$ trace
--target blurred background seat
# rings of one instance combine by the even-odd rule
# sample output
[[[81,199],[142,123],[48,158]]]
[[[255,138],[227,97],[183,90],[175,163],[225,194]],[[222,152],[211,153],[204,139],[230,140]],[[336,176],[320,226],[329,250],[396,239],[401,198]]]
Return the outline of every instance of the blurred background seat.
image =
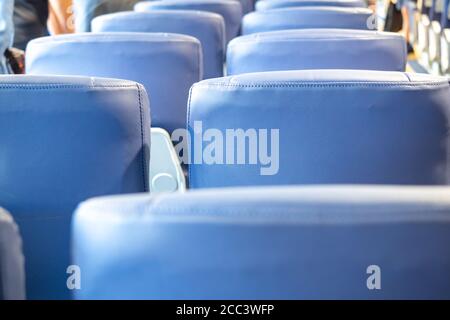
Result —
[[[360,0],[261,0],[257,1],[255,6],[257,11],[262,10],[291,7],[316,6],[324,6],[347,7],[367,7],[366,3]]]
[[[444,6],[443,13],[441,17],[441,25],[442,29],[440,49],[441,49],[440,56],[441,70],[443,74],[450,74],[450,4],[450,0],[444,0]]]
[[[242,34],[246,34],[269,31],[288,29],[319,28],[334,28],[361,29],[365,30],[370,28],[370,19],[373,14],[371,10],[363,8],[327,7],[304,7],[284,8],[258,11],[247,14],[243,19],[242,24]]]
[[[157,10],[145,12],[128,12],[105,15],[95,18],[92,23],[92,32],[162,32],[184,34],[192,36],[198,39],[201,43],[203,51],[204,68],[204,78],[213,78],[223,76],[223,72],[225,36],[225,24],[222,16],[211,12],[207,12],[180,10]]]
[[[441,22],[441,18],[444,7],[444,0],[433,0],[432,5],[430,9],[430,17],[431,23],[430,25],[428,39],[429,39],[428,56],[428,62],[432,68],[438,68],[438,64],[440,63],[440,55],[441,51],[440,47],[442,30]]]
[[[227,52],[227,75],[255,72],[285,70],[318,69],[359,69],[397,71],[405,71],[407,56],[405,39],[400,35],[395,33],[368,31],[370,30],[326,29],[295,29],[258,33],[236,38],[230,42]]]
[[[135,7],[135,11],[162,10],[183,10],[206,11],[216,13],[222,15],[225,21],[226,39],[226,44],[235,37],[239,35],[242,15],[243,17],[243,11],[241,3],[235,0],[231,1],[227,0],[166,0],[162,1],[146,1],[137,3]]]
[[[50,74],[59,75],[77,75],[116,78],[136,81],[143,84],[151,98],[152,114],[152,126],[163,128],[170,133],[177,128],[186,128],[186,106],[191,85],[202,78],[203,61],[200,42],[193,37],[179,34],[145,33],[88,33],[39,38],[29,43],[27,50],[26,70],[27,74],[40,75]]]
[[[419,55],[425,55],[424,61],[428,59],[429,37],[429,32],[431,25],[430,17],[431,11],[432,0],[422,0],[419,9],[419,13],[420,13],[419,17],[418,28],[418,40],[417,47]]]

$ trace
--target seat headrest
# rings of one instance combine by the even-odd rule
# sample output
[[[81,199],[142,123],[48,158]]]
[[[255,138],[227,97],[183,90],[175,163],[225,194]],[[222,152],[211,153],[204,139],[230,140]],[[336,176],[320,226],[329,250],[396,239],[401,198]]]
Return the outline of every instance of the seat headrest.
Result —
[[[229,44],[227,54],[227,65],[228,75],[264,71],[315,69],[357,69],[399,71],[405,71],[407,56],[405,40],[400,34],[362,30],[334,29],[300,29],[296,30],[283,30],[253,34],[236,38]]]
[[[203,51],[204,65],[204,79],[219,77],[223,76],[223,68],[225,37],[225,24],[222,16],[218,14],[210,12],[183,10],[155,10],[144,12],[124,12],[105,15],[95,18],[92,23],[92,32],[164,32],[190,35],[200,40]]]
[[[135,11],[161,10],[190,10],[214,12],[223,16],[225,22],[226,34],[226,43],[238,35],[239,33],[243,11],[241,3],[239,1],[217,0],[167,0],[163,1],[148,1],[140,2],[135,5]]]
[[[324,6],[347,7],[359,7],[363,8],[368,6],[361,0],[259,0],[255,6],[257,11],[272,9],[281,8],[292,7],[315,6]]]
[[[448,128],[450,109],[448,80],[443,77],[397,72],[358,70],[307,70],[252,73],[202,81],[192,87],[189,107],[188,122],[191,133],[190,156],[184,160],[189,162],[190,188],[252,185],[346,183],[407,184],[447,184],[449,168],[447,157],[449,150]]]
[[[187,35],[164,33],[125,33],[113,32],[111,33],[90,33],[45,37],[31,41],[27,48],[26,70],[28,74],[41,75],[49,74],[62,75],[74,75],[108,77],[137,81],[145,86],[152,102],[152,124],[157,127],[161,127],[170,132],[178,128],[186,128],[186,106],[190,86],[202,78],[203,65],[201,44],[198,39]]]
[[[373,13],[370,9],[362,8],[353,8],[325,6],[315,6],[311,7],[296,7],[273,9],[253,12],[244,16],[242,23],[242,35],[260,32],[289,29],[320,28],[332,28],[361,29],[366,30],[372,28]]]

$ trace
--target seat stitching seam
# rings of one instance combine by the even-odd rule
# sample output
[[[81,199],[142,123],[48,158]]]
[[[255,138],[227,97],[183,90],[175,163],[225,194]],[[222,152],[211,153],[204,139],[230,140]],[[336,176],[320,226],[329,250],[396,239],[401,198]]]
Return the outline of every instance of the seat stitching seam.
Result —
[[[145,137],[143,123],[142,101],[141,96],[141,88],[138,83],[136,85],[138,93],[138,100],[140,116],[140,120],[141,140],[141,149],[142,155],[141,159],[142,163],[142,171],[144,186],[144,191],[148,193],[148,188],[146,176],[147,168],[146,169],[145,152]]]
[[[363,82],[359,83],[338,83],[334,84],[330,83],[284,83],[276,84],[278,83],[256,84],[243,84],[221,83],[211,83],[205,84],[199,83],[194,86],[201,87],[209,87],[213,86],[222,87],[253,88],[281,88],[285,87],[300,88],[320,88],[343,87],[341,88],[350,87],[373,87],[396,88],[409,87],[432,86],[448,86],[449,82],[436,82],[414,83],[368,83]]]
[[[191,107],[192,93],[194,86],[192,86],[189,91],[188,104],[187,124],[187,128],[186,128],[189,132],[189,128],[191,125]],[[188,165],[188,182],[190,186],[191,180],[191,165]],[[186,150],[190,153],[184,156],[190,157],[191,155],[191,150]],[[187,161],[190,162],[192,161]],[[189,147],[188,149],[190,149]]]
[[[31,84],[15,85],[1,85],[0,83],[0,89],[16,89],[33,90],[60,89],[68,88],[73,89],[80,89],[107,88],[129,88],[134,87],[134,83],[133,85],[105,85],[93,86],[85,85],[87,86],[79,85],[81,86],[71,85],[51,85],[53,84],[35,86]]]

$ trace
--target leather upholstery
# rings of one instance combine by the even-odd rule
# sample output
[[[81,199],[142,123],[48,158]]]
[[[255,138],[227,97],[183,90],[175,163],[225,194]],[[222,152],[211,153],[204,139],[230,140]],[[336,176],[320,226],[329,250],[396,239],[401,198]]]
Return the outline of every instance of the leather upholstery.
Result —
[[[137,3],[135,7],[135,11],[162,10],[184,10],[207,11],[216,13],[222,15],[225,21],[226,35],[226,44],[235,37],[239,35],[241,21],[243,14],[242,6],[239,1],[233,0],[234,1],[226,0],[166,0],[162,1],[146,1]]]
[[[83,270],[83,288],[75,294],[80,299],[450,299],[450,252],[447,247],[450,240],[450,189],[446,187],[419,187],[331,186],[327,187],[285,187],[226,189],[170,194],[159,196],[138,195],[92,199],[78,207],[74,220],[74,260]],[[379,277],[381,290],[371,289],[377,284],[375,277]]]
[[[252,12],[244,16],[242,23],[242,35],[260,32],[289,29],[320,28],[334,28],[357,29],[369,29],[371,25],[372,11],[364,8],[326,7],[312,6],[314,7],[305,7],[283,8]]]
[[[347,7],[366,7],[366,5],[363,1],[359,0],[261,0],[257,1],[255,6],[257,11],[264,10],[280,8],[292,7],[315,6],[324,6]]]
[[[95,196],[142,192],[148,191],[148,168],[150,144],[150,119],[147,95],[143,86],[131,81],[81,77],[42,76],[1,76],[0,84],[0,204],[10,212],[19,226],[23,240],[26,270],[27,297],[31,299],[54,299],[69,298],[71,293],[66,286],[66,269],[70,263],[70,226],[71,216],[76,206],[82,201]]]
[[[22,242],[18,228],[11,216],[4,210],[0,207],[0,300],[21,300],[25,299],[25,282],[24,259],[22,251]]]
[[[223,17],[217,14],[209,12],[205,12],[181,10],[157,10],[159,11],[137,12],[128,12],[104,15],[94,19],[92,23],[92,32],[164,32],[190,35],[200,40],[203,49],[204,71],[204,78],[213,78],[223,76],[223,70],[225,35],[225,27]]]
[[[27,47],[26,69],[28,74],[41,75],[47,74],[92,76],[117,78],[137,81],[145,86],[152,102],[152,124],[156,127],[161,127],[170,132],[178,128],[186,128],[186,106],[190,86],[202,78],[202,58],[200,42],[196,39],[185,35],[160,33],[100,33],[98,34],[79,34],[48,37],[33,40]]]
[[[450,92],[448,80],[443,77],[398,72],[355,70],[308,70],[253,73],[203,81],[194,85],[191,94],[188,119],[192,137],[189,172],[190,188],[221,187],[251,185],[364,183],[373,184],[447,184],[449,175],[449,130]],[[211,142],[212,138],[223,139],[223,146],[212,152],[213,146],[221,146]],[[239,130],[246,133],[245,140],[235,138]],[[246,157],[243,162],[238,159],[240,154]],[[225,142],[228,135],[230,142]]]
[[[308,69],[358,69],[400,71],[405,71],[407,57],[405,40],[400,34],[384,32],[377,32],[365,30],[330,29],[303,29],[301,30],[283,30],[253,34],[236,38],[229,44],[227,54],[227,71],[228,75],[251,72],[285,70]]]

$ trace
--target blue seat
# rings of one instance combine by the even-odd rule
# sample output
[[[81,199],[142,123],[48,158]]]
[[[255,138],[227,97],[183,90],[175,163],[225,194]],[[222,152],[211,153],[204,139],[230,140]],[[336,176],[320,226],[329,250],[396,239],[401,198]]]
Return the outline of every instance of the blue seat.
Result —
[[[238,36],[243,12],[242,6],[239,1],[219,0],[165,0],[163,1],[146,1],[137,3],[135,7],[135,11],[162,10],[184,10],[207,11],[219,14],[223,16],[225,22],[226,38],[226,44],[235,37]]]
[[[257,11],[264,10],[280,8],[294,7],[313,6],[324,6],[347,7],[368,7],[363,1],[359,0],[261,0],[256,3],[255,7]]]
[[[440,49],[441,49],[440,56],[441,60],[440,62],[441,72],[444,74],[450,74],[450,0],[445,0],[444,5],[443,13],[441,17],[441,25],[442,29]]]
[[[68,299],[71,293],[66,285],[67,276],[66,271],[70,263],[70,224],[73,211],[80,202],[95,196],[143,192],[148,191],[148,167],[150,144],[150,121],[148,100],[144,87],[134,82],[99,78],[52,76],[1,76],[0,81],[0,164],[0,204],[10,212],[19,226],[23,240],[26,270],[27,297],[31,299]]]
[[[418,50],[421,55],[423,53],[428,54],[429,42],[429,34],[431,26],[430,16],[431,14],[431,9],[432,1],[420,1],[419,11],[418,34]]]
[[[412,46],[416,45],[417,43],[418,31],[418,9],[417,2],[413,1],[406,1],[406,9],[408,13],[409,25],[410,30],[409,35],[409,41]]]
[[[225,27],[223,17],[217,14],[209,12],[198,12],[182,10],[163,10],[159,11],[137,12],[128,12],[105,15],[95,18],[92,23],[92,32],[166,32],[190,35],[200,40],[203,49],[204,71],[204,78],[211,78],[223,76],[223,69],[225,37]]]
[[[440,46],[441,42],[441,35],[443,29],[440,22],[441,20],[442,14],[444,7],[444,0],[433,0],[432,5],[430,11],[430,19],[431,23],[429,31],[429,39],[428,58],[428,62],[433,66],[434,63],[440,63],[440,56],[441,50]]]
[[[4,210],[0,207],[0,300],[21,300],[25,299],[25,263],[22,251],[22,242],[18,228],[11,216]]]
[[[227,75],[264,71],[307,69],[358,69],[400,71],[405,71],[407,53],[404,39],[400,34],[365,30],[329,29],[298,29],[296,30],[283,30],[253,34],[236,38],[230,42],[227,52]]]
[[[202,81],[192,87],[188,118],[192,141],[188,161],[191,188],[202,188],[256,185],[315,184],[345,183],[364,184],[447,184],[449,175],[449,140],[450,90],[448,80],[444,77],[383,71],[351,70],[309,70],[251,73]]]
[[[136,81],[143,84],[151,98],[152,106],[152,126],[162,127],[171,133],[174,129],[186,127],[186,107],[190,85],[202,79],[202,68],[203,64],[200,41],[190,36],[175,34],[129,33],[101,33],[95,34],[89,33],[39,38],[30,42],[27,48],[26,70],[28,74],[41,75],[49,74],[64,75],[76,75],[119,78]]]
[[[318,28],[334,28],[357,29],[370,29],[371,25],[370,21],[373,18],[371,10],[364,8],[326,7],[305,7],[283,8],[252,12],[244,16],[242,23],[242,35],[260,32],[269,31],[291,29]]]
[[[139,195],[93,199],[81,204],[74,217],[73,232],[74,261],[83,271],[83,282],[81,290],[76,292],[77,299],[450,299],[450,252],[447,247],[450,240],[450,189],[446,187],[390,187],[324,186],[318,187],[284,187],[225,189],[156,196]]]

